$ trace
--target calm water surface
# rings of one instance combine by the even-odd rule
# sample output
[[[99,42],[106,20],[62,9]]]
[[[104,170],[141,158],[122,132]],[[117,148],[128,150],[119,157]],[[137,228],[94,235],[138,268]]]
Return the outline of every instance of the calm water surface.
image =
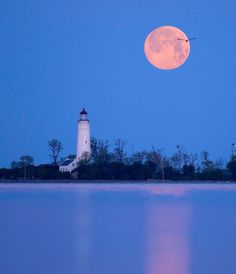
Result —
[[[0,274],[226,274],[236,274],[235,252],[236,248],[236,185],[229,184],[96,184],[23,184],[0,184]]]

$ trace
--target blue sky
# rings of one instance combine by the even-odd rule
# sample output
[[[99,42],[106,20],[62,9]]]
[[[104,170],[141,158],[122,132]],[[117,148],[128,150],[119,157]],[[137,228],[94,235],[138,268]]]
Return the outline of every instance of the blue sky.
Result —
[[[207,149],[214,160],[220,157],[228,158],[231,143],[236,142],[236,127],[235,123],[236,111],[235,69],[236,53],[235,47],[236,1],[202,0],[197,1],[119,0],[83,0],[34,1],[28,0],[0,0],[0,7],[0,141],[0,166],[9,166],[10,162],[26,154],[33,156],[36,163],[49,162],[47,143],[51,138],[58,138],[63,142],[64,148],[63,154],[75,153],[77,128],[76,124],[81,108],[85,107],[89,113],[92,135],[101,139],[113,140],[119,137],[127,140],[127,150],[135,150],[150,149],[153,144],[164,148],[167,154],[174,152],[177,144],[182,144],[188,151],[197,153]],[[162,25],[173,25],[183,30],[189,37],[194,36],[198,38],[191,42],[191,51],[187,62],[177,70],[167,71],[158,70],[147,61],[143,51],[144,41],[149,32]]]

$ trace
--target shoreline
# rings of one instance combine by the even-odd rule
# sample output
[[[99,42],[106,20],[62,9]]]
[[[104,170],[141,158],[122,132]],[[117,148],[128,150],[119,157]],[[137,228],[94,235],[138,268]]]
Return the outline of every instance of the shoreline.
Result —
[[[65,179],[44,179],[46,180],[38,179],[30,179],[26,180],[22,179],[1,179],[0,181],[0,185],[3,184],[46,184],[50,183],[57,184],[145,184],[164,184],[162,185],[171,184],[236,184],[236,181],[229,181],[209,180],[160,180],[156,179],[140,180],[112,180],[108,179],[98,180],[87,180]]]

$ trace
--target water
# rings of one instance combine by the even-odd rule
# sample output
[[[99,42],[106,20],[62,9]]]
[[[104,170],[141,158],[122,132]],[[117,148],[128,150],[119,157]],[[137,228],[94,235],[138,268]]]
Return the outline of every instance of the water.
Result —
[[[236,242],[236,185],[230,184],[114,184],[70,184],[0,184],[0,274],[200,274],[235,274],[236,264],[235,256]]]

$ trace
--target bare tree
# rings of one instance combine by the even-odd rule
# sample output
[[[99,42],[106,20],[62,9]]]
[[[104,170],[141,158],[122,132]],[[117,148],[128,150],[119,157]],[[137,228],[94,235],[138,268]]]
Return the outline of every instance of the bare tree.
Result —
[[[162,180],[165,180],[164,168],[164,164],[165,158],[163,154],[163,149],[158,149],[157,147],[157,149],[153,146],[152,146],[153,162],[160,168],[162,176]]]
[[[223,158],[219,158],[215,160],[214,164],[214,168],[218,169],[222,169],[223,170],[224,169],[226,165],[225,166],[225,162]]]
[[[49,150],[51,153],[50,155],[53,160],[53,164],[57,166],[58,160],[59,155],[63,148],[62,146],[62,142],[56,139],[53,139],[48,142],[48,146]]]
[[[190,159],[190,160],[189,164],[193,166],[195,166],[197,162],[198,158],[198,156],[195,152],[195,154],[191,154],[189,155]]]
[[[92,139],[91,137],[91,160],[95,163],[99,164],[103,163],[107,163],[110,161],[111,157],[110,152],[109,154],[109,149],[110,145],[108,141],[105,141],[99,140],[93,137]]]
[[[172,166],[173,164],[174,169],[179,171],[179,172],[181,171],[182,163],[182,147],[179,145],[177,145],[176,148],[177,148],[177,152],[174,153],[171,158]]]
[[[125,147],[126,141],[125,141],[120,138],[119,138],[115,140],[114,145],[115,146],[114,149],[114,155],[115,161],[119,162],[124,163],[127,157],[127,155],[125,151]]]
[[[202,165],[204,170],[213,168],[213,163],[209,158],[209,153],[206,151],[202,151],[201,155],[202,159]]]
[[[236,160],[236,152],[235,145],[233,142],[231,145],[231,161]]]
[[[137,152],[133,154],[131,158],[131,162],[134,163],[136,162],[137,163],[143,164],[146,158],[147,154],[147,152],[145,151],[139,151],[141,152]]]
[[[173,154],[172,158],[171,156],[171,161],[174,168],[180,172],[182,171],[183,167],[184,166],[189,165],[193,165],[194,167],[194,164],[197,159],[197,154],[193,155],[194,154],[188,154],[183,146],[179,145],[177,145],[176,148],[177,148],[177,152]]]

